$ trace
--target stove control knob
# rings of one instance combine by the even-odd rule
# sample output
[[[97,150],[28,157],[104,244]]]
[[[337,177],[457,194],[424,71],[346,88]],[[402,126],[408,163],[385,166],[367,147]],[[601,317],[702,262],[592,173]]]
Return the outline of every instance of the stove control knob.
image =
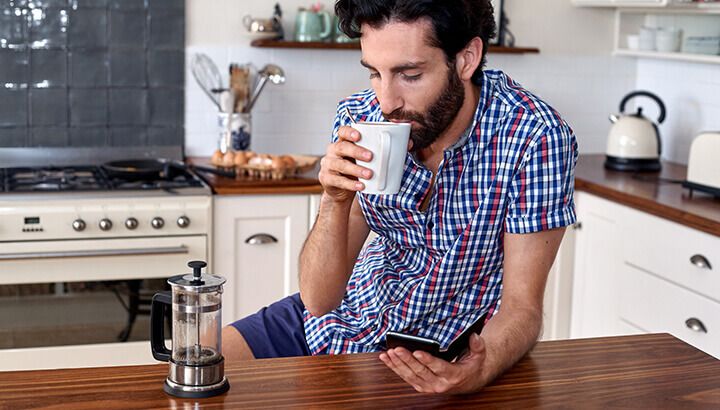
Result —
[[[139,224],[137,219],[132,217],[131,217],[127,219],[126,218],[125,225],[128,230],[133,230],[137,228]]]
[[[80,219],[75,219],[77,220],[73,221],[72,226],[75,231],[80,232],[84,231],[86,227],[86,224],[84,220]]]
[[[164,222],[163,218],[159,217],[156,217],[152,219],[151,224],[154,229],[159,229],[163,228],[165,222]]]
[[[109,231],[111,228],[112,230],[112,221],[106,218],[99,220],[99,225],[100,229],[104,231]]]
[[[186,216],[180,216],[177,220],[177,225],[181,228],[187,228],[190,224],[190,219]]]

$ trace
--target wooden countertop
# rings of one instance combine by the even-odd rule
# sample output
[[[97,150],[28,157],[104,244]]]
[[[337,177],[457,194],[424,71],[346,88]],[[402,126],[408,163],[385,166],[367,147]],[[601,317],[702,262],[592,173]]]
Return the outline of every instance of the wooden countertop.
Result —
[[[388,369],[374,354],[342,355],[249,361],[226,366],[226,371],[231,387],[226,395],[200,400],[172,398],[163,392],[162,385],[167,373],[167,364],[158,365],[0,373],[0,408],[15,409],[62,407],[78,409],[195,408],[197,406],[219,408],[446,408],[490,406],[520,408],[604,408],[611,407],[634,408],[720,408],[720,361],[667,334],[542,342],[514,367],[480,393],[463,396],[419,394]]]
[[[203,172],[198,172],[212,188],[215,194],[222,195],[244,195],[253,194],[276,195],[299,194],[317,194],[322,193],[322,188],[317,178],[317,171],[313,171],[294,178],[290,178],[276,181],[270,180],[260,180],[240,177],[238,178],[230,178]],[[203,157],[189,157],[186,162],[194,165],[211,166],[209,158]]]
[[[691,199],[688,191],[679,184],[658,180],[658,178],[673,180],[685,180],[688,169],[682,165],[663,161],[661,172],[636,174],[624,172],[610,171],[604,168],[605,155],[581,155],[577,163],[575,184],[576,190],[588,192],[607,199],[716,236],[720,236],[720,200],[702,192],[695,192]]]
[[[605,155],[580,155],[576,171],[576,190],[590,193],[713,235],[720,236],[720,200],[704,193],[696,192],[691,199],[688,190],[679,185],[660,180],[682,180],[686,178],[687,168],[682,165],[663,161],[663,170],[659,173],[636,174],[606,170],[603,166]],[[217,195],[267,194],[322,194],[322,188],[317,179],[317,169],[300,177],[277,181],[263,181],[244,178],[235,179],[218,176],[206,173],[200,173]],[[209,158],[194,157],[187,160],[192,164],[210,166]]]

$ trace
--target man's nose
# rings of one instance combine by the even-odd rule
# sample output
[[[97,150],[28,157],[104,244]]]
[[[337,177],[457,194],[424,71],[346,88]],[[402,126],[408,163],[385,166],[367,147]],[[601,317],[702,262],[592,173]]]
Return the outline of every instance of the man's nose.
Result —
[[[381,107],[382,112],[388,114],[394,112],[399,109],[403,108],[403,101],[400,94],[394,88],[391,83],[382,82],[380,86],[376,91],[377,96]]]

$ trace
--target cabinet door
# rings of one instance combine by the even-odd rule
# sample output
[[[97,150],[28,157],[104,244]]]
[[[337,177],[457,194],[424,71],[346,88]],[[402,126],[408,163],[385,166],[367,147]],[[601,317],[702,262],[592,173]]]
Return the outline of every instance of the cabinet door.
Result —
[[[597,197],[580,192],[576,196],[576,200],[579,228],[576,232],[576,249],[573,278],[572,314],[570,337],[578,338],[616,335],[622,333],[618,327],[616,273],[621,262],[619,248],[620,240],[618,222],[622,220],[622,207]]]
[[[298,258],[309,228],[309,196],[271,196],[220,196],[216,198],[214,209],[214,272],[224,276],[228,279],[225,289],[223,324],[228,323],[246,316],[286,296],[298,291]]]
[[[557,340],[570,338],[570,326],[572,295],[572,280],[574,259],[575,237],[576,226],[569,226],[566,231],[554,262],[549,273],[544,295],[542,340]]]

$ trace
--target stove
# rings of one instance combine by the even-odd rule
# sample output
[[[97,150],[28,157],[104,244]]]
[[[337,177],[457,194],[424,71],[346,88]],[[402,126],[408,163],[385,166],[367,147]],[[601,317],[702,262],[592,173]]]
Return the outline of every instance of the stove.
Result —
[[[212,190],[202,179],[184,167],[178,166],[147,179],[117,177],[102,166],[69,164],[58,166],[14,166],[0,169],[0,311],[9,313],[0,317],[0,340],[11,342],[0,344],[0,371],[38,368],[32,366],[73,367],[90,357],[112,357],[115,365],[149,363],[147,303],[155,292],[163,290],[168,277],[187,272],[187,262],[193,260],[210,260],[212,230]],[[41,360],[27,361],[28,354]]]
[[[159,193],[176,194],[178,190],[182,190],[186,194],[206,194],[210,192],[209,187],[196,175],[186,170],[174,168],[168,174],[161,177],[146,179],[130,179],[114,177],[109,174],[100,166],[69,166],[67,167],[27,167],[5,168],[0,169],[0,194],[5,193],[91,192],[128,191],[155,191]]]

